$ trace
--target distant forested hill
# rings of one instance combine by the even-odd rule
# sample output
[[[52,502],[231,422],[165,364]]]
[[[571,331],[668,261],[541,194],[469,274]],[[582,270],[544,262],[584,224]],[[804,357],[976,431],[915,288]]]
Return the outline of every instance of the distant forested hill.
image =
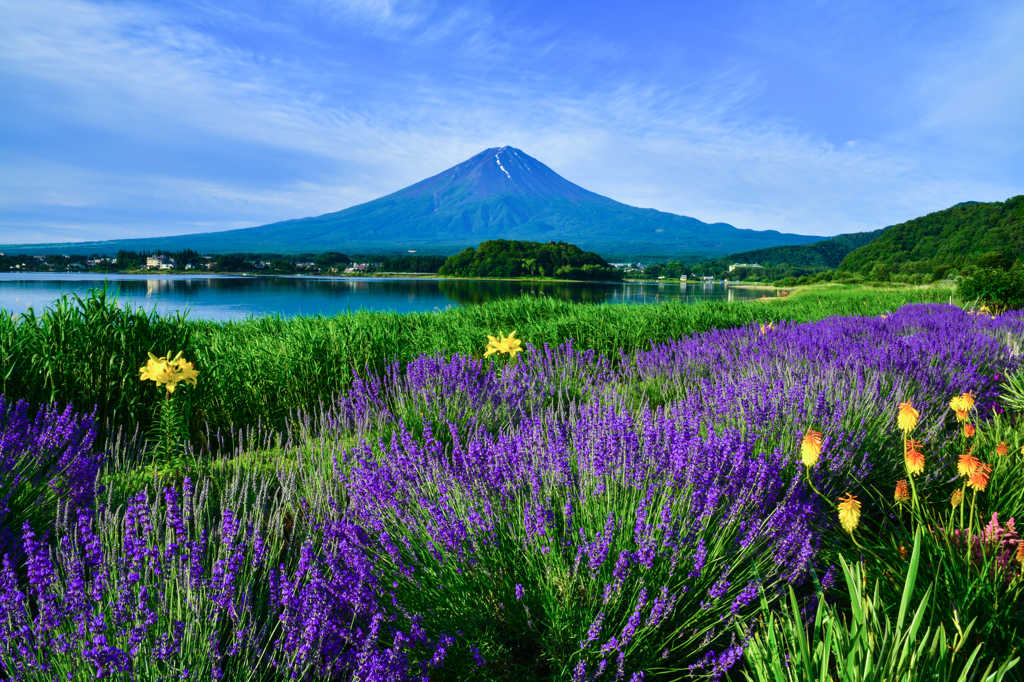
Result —
[[[443,276],[466,277],[514,277],[545,276],[566,279],[621,279],[621,273],[613,268],[602,258],[594,252],[585,252],[577,246],[563,242],[538,243],[529,241],[492,240],[483,242],[476,248],[468,248],[449,258],[437,273]]]
[[[721,260],[733,263],[755,263],[768,267],[785,265],[812,268],[837,268],[845,257],[854,250],[871,242],[880,236],[888,227],[869,232],[838,235],[829,239],[807,245],[792,245],[771,247],[732,254]]]
[[[1020,264],[1024,251],[1024,195],[1018,195],[1004,202],[981,203],[968,202],[887,228],[877,239],[849,253],[838,266],[839,273],[857,273],[873,279],[886,279],[894,275],[926,274],[937,280],[954,270],[961,271],[969,267],[1006,269]]]

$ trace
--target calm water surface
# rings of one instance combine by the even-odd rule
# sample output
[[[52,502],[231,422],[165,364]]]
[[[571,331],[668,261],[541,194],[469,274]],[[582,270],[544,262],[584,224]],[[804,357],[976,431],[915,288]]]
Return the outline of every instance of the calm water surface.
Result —
[[[234,320],[267,314],[294,315],[329,315],[362,309],[404,312],[430,311],[524,295],[542,295],[576,302],[645,304],[677,299],[688,303],[704,300],[736,300],[760,298],[764,292],[712,284],[665,282],[637,284],[626,283],[487,281],[402,278],[351,278],[223,276],[213,275],[108,275],[85,273],[0,273],[0,307],[11,313],[23,312],[30,306],[38,313],[65,294],[85,294],[91,289],[107,286],[124,302],[161,312],[187,311],[191,318]]]

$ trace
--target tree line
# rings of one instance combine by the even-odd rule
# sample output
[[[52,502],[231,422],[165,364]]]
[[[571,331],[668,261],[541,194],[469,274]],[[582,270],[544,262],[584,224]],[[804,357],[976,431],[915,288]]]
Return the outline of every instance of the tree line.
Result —
[[[540,242],[505,240],[492,240],[483,242],[477,247],[470,247],[447,259],[437,273],[443,276],[516,278],[523,277],[550,277],[562,279],[589,280],[617,280],[622,278],[622,274],[594,252],[585,252],[578,246],[564,242]]]

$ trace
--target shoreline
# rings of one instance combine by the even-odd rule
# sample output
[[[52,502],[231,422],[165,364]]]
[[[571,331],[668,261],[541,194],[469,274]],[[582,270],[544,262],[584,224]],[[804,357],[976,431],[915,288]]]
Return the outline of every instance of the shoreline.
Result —
[[[686,287],[709,284],[734,289],[762,289],[770,291],[791,290],[797,287],[777,287],[773,285],[756,283],[748,284],[716,282],[708,283],[695,281],[680,282],[676,280],[564,280],[553,278],[478,278],[465,278],[428,272],[389,272],[349,273],[319,272],[315,273],[297,272],[253,272],[222,270],[137,270],[115,271],[79,270],[7,270],[0,275],[22,274],[43,275],[61,275],[65,274],[86,275],[96,275],[96,279],[105,279],[109,274],[126,278],[153,278],[157,276],[172,276],[176,278],[206,278],[213,275],[222,278],[272,278],[338,280],[433,280],[447,282],[515,282],[537,284],[667,285],[678,284]]]

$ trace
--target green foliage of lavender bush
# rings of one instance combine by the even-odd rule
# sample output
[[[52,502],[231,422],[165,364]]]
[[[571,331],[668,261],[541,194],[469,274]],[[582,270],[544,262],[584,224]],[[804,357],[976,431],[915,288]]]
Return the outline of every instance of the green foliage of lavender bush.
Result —
[[[282,635],[281,611],[271,603],[272,573],[294,571],[301,545],[310,538],[310,527],[283,498],[294,496],[295,490],[271,485],[271,479],[236,470],[220,494],[206,483],[137,494],[115,506],[109,496],[97,515],[66,511],[55,532],[53,560],[59,570],[25,591],[33,598],[29,601],[6,579],[3,585],[4,631],[32,631],[34,636],[20,638],[23,646],[0,649],[0,660],[8,670],[20,670],[19,680],[83,680],[102,679],[146,681],[187,679],[276,680],[289,677],[294,657],[274,644]],[[45,548],[29,557],[29,575],[47,563]],[[100,594],[100,600],[89,604],[84,594]],[[302,664],[294,671],[300,679],[306,672]]]
[[[514,329],[528,344],[555,346],[572,337],[579,348],[596,350],[614,360],[662,341],[714,329],[737,327],[754,322],[807,321],[838,315],[876,315],[910,302],[941,302],[949,299],[949,291],[936,288],[885,290],[827,287],[778,300],[687,305],[675,302],[652,305],[584,305],[546,298],[509,299],[437,313],[407,314],[362,311],[347,315],[284,318],[269,316],[225,324],[123,308],[105,292],[95,291],[85,297],[65,297],[38,315],[32,311],[13,319],[7,311],[0,315],[0,392],[12,399],[23,398],[36,405],[51,402],[70,403],[83,412],[96,408],[100,444],[105,443],[105,427],[148,430],[156,414],[156,396],[139,383],[137,370],[149,351],[182,350],[201,373],[200,385],[190,394],[193,436],[197,438],[204,422],[216,429],[257,424],[278,429],[295,409],[309,410],[351,384],[354,373],[381,373],[393,361],[405,362],[425,353],[480,355],[487,334]]]
[[[13,550],[22,524],[28,521],[44,527],[53,523],[59,502],[87,505],[92,499],[97,472],[102,463],[103,455],[95,452],[93,448],[95,433],[91,416],[75,415],[70,406],[60,409],[55,405],[45,407],[32,417],[24,400],[11,405],[0,394],[0,554]]]
[[[606,665],[610,677],[621,671],[645,670],[648,675],[676,677],[713,642],[721,644],[725,624],[751,614],[756,576],[779,572],[762,542],[740,543],[751,527],[738,507],[698,518],[691,508],[693,489],[674,489],[667,485],[651,497],[642,485],[614,473],[599,478],[583,475],[577,487],[560,485],[552,478],[518,490],[510,503],[496,493],[485,504],[502,510],[498,527],[471,535],[472,552],[462,555],[441,550],[431,533],[438,507],[453,508],[467,515],[487,516],[480,498],[446,484],[420,489],[400,515],[389,517],[383,530],[400,541],[394,554],[380,556],[382,573],[394,576],[394,593],[404,608],[425,616],[422,627],[433,633],[458,632],[461,648],[452,654],[438,674],[442,680],[596,679]],[[596,568],[578,555],[569,538],[577,534],[604,545],[604,559]],[[555,513],[540,537],[525,523],[539,496]],[[680,539],[664,521],[667,517],[691,528]],[[639,519],[656,531],[642,540],[634,534]],[[635,558],[646,550],[653,555],[650,567],[638,568]],[[655,551],[666,544],[679,543],[674,552]],[[619,641],[621,649],[607,647],[608,640]]]

